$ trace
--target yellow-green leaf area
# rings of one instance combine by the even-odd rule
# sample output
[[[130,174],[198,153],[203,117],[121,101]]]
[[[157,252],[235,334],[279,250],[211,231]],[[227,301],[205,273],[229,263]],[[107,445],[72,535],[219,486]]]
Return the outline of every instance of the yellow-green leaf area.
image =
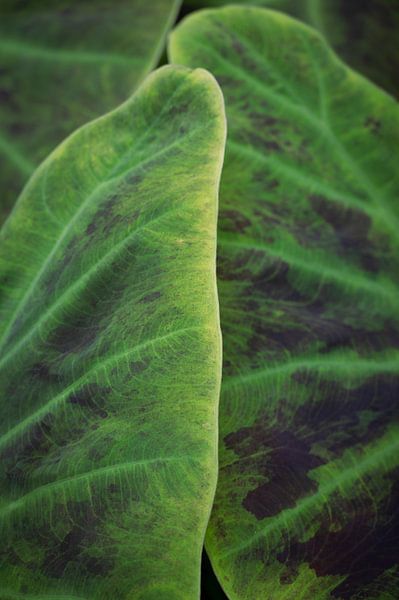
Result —
[[[52,153],[31,178],[2,230],[0,240],[1,307],[0,410],[0,560],[0,598],[108,600],[197,599],[203,539],[216,484],[217,468],[217,411],[221,365],[221,347],[215,270],[217,197],[225,137],[225,119],[221,91],[209,72],[181,67],[164,67],[150,76],[131,99],[112,112],[78,130]]]

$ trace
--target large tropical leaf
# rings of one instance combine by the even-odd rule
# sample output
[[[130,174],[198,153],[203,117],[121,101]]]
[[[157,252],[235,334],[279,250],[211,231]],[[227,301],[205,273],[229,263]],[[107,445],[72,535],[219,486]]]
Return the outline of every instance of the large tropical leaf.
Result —
[[[222,159],[225,130],[222,96],[213,78],[203,70],[165,67],[150,77],[136,95],[117,110],[79,130],[53,152],[29,181],[0,237],[1,274],[0,445],[0,599],[121,599],[169,600],[198,598],[201,549],[216,482],[216,413],[221,365],[215,266],[217,188]]]
[[[399,97],[399,54],[397,41],[399,28],[399,2],[395,0],[241,0],[239,4],[257,5],[283,11],[293,16],[300,18],[320,30],[326,37],[338,53],[342,57],[354,68],[358,70],[395,96]],[[194,7],[211,7],[231,4],[231,0],[184,0]]]
[[[0,221],[6,216],[25,182],[35,168],[62,140],[79,126],[113,108],[130,95],[144,77],[156,64],[162,49],[165,34],[174,19],[181,0],[124,0],[117,2],[106,0],[32,0],[25,2],[2,0],[0,4],[0,175]]]
[[[187,19],[171,37],[171,60],[192,66],[203,65],[211,70],[224,88],[229,133],[222,181],[218,267],[224,354],[220,423],[220,471],[217,495],[207,537],[207,548],[219,578],[232,599],[393,599],[399,597],[398,570],[398,492],[399,447],[398,404],[399,342],[399,222],[397,153],[399,137],[399,111],[395,100],[343,65],[315,31],[281,14],[257,8],[233,7],[199,13]]]
[[[353,67],[395,96],[399,98],[399,58],[398,43],[399,17],[399,4],[397,0],[302,0],[301,4],[294,0],[285,0],[289,14],[297,14],[319,29],[326,37],[338,53]]]

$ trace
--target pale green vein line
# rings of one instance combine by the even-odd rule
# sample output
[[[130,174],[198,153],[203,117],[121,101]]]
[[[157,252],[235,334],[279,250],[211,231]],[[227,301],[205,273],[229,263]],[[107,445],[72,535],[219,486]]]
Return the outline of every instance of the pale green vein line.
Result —
[[[223,464],[219,458],[219,472],[229,469],[233,466],[237,465],[241,466],[243,462],[252,461],[257,458],[261,458],[266,456],[270,456],[271,450],[270,448],[266,448],[262,450],[241,456],[240,456],[229,462],[223,462]],[[247,471],[247,475],[250,479],[252,477],[252,473],[249,471]],[[244,475],[241,476],[244,477]]]
[[[269,87],[261,81],[249,71],[245,71],[239,66],[225,58],[215,50],[209,46],[207,49],[207,54],[212,56],[214,59],[225,67],[226,71],[236,75],[242,80],[246,81],[252,89],[257,89],[260,95],[274,103],[277,106],[285,110],[293,116],[301,118],[325,137],[328,131],[322,122],[305,106],[290,99]]]
[[[335,135],[332,129],[328,130],[330,143],[341,158],[342,162],[348,166],[367,194],[371,201],[380,212],[384,214],[384,222],[387,223],[392,222],[391,231],[394,225],[396,229],[396,240],[399,236],[399,222],[397,216],[386,206],[384,195],[379,193],[379,192],[363,169],[352,157],[345,147]]]
[[[272,76],[281,86],[285,91],[290,98],[290,102],[296,104],[298,103],[294,100],[298,98],[298,92],[292,87],[287,79],[282,79],[279,74],[273,67],[269,62],[267,68],[268,74]],[[248,43],[248,39],[243,37],[238,34],[237,30],[234,30],[234,39],[231,40],[233,47],[233,41],[238,40],[243,47],[248,51],[251,58],[255,57],[258,61],[258,64],[262,69],[264,61],[264,57],[252,44]]]
[[[262,96],[270,101],[280,109],[282,109],[296,118],[301,118],[310,125],[313,129],[317,130],[321,137],[325,139],[337,156],[348,166],[359,182],[372,203],[382,211],[385,212],[384,222],[392,221],[395,225],[398,232],[399,230],[399,225],[397,217],[393,214],[385,204],[385,200],[364,171],[357,163],[348,152],[340,140],[336,136],[333,130],[316,115],[309,110],[306,105],[296,103],[280,93],[267,86],[254,75],[231,62],[209,46],[206,53],[210,55],[217,61],[225,67],[226,71],[233,74],[237,74],[240,79],[245,81],[250,85],[252,90],[258,89]]]
[[[12,143],[9,139],[5,137],[3,133],[0,133],[0,152],[25,176],[30,176],[36,168],[34,164],[22,154],[15,144]]]
[[[326,281],[334,281],[347,288],[352,288],[356,291],[362,290],[380,301],[384,297],[394,308],[398,306],[399,296],[399,291],[390,281],[385,281],[383,286],[380,282],[371,280],[371,278],[364,277],[361,271],[347,269],[344,265],[337,268],[332,265],[326,265],[321,262],[319,256],[310,260],[293,253],[288,253],[285,248],[281,247],[277,249],[261,242],[247,238],[233,236],[221,232],[218,236],[218,242],[221,247],[227,246],[252,250],[259,250],[271,256],[287,262],[290,266],[313,275],[322,283]]]
[[[287,527],[287,523],[294,518],[296,520],[319,504],[322,498],[325,505],[325,498],[356,480],[361,478],[376,468],[383,472],[389,472],[392,463],[398,464],[399,456],[399,438],[398,431],[393,430],[380,439],[376,445],[369,445],[365,447],[361,459],[359,456],[353,457],[353,466],[340,470],[335,477],[331,477],[326,483],[319,485],[317,493],[306,497],[299,501],[295,507],[283,510],[271,519],[253,535],[240,544],[224,552],[219,552],[219,559],[222,560],[226,557],[246,549],[258,541],[264,538],[270,539],[272,535]],[[385,460],[389,462],[389,466],[384,464]]]
[[[399,352],[395,352],[388,355],[375,357],[368,359],[354,358],[354,355],[349,353],[338,356],[321,355],[317,356],[305,357],[285,362],[281,364],[272,364],[264,368],[251,370],[247,373],[224,378],[222,385],[222,393],[236,386],[252,384],[259,382],[264,382],[277,376],[289,376],[298,371],[317,371],[321,374],[324,374],[336,377],[346,375],[352,378],[359,376],[372,377],[378,374],[399,374]]]
[[[195,457],[188,455],[180,455],[178,456],[155,457],[135,461],[135,460],[100,467],[87,472],[77,474],[52,482],[48,483],[36,488],[0,509],[0,518],[4,518],[16,510],[25,508],[26,504],[31,501],[35,501],[35,496],[44,496],[55,489],[66,487],[70,483],[76,483],[82,481],[89,481],[93,479],[101,478],[110,474],[115,474],[115,471],[121,471],[125,470],[129,472],[139,467],[144,467],[148,465],[159,463],[179,462],[185,459],[193,460]]]
[[[24,60],[35,59],[39,59],[45,61],[61,63],[77,63],[83,64],[108,63],[124,65],[131,67],[134,62],[134,55],[131,57],[110,53],[93,52],[69,49],[53,48],[44,48],[34,44],[3,37],[0,41],[0,50],[3,54],[11,56],[23,56]]]
[[[92,278],[97,276],[113,262],[129,244],[135,237],[138,233],[145,232],[147,227],[180,210],[180,206],[174,210],[170,210],[136,228],[116,244],[98,260],[91,266],[89,270],[79,276],[72,284],[68,286],[55,302],[44,311],[41,316],[26,333],[17,340],[11,348],[0,360],[0,370],[4,367],[15,354],[36,334],[40,334],[40,329],[51,317],[56,315],[67,303],[73,299],[73,295],[81,290],[89,283]]]
[[[132,356],[151,346],[164,342],[188,332],[198,330],[200,326],[191,326],[167,333],[145,341],[132,348],[108,357],[104,360],[100,361],[92,368],[85,373],[52,399],[33,413],[19,422],[0,437],[0,449],[4,448],[20,434],[31,426],[37,423],[51,410],[55,409],[75,391],[86,384],[90,378],[98,372],[116,364],[123,360]]]
[[[383,215],[379,209],[363,201],[359,198],[345,191],[333,188],[324,182],[320,180],[313,174],[306,174],[305,168],[301,169],[293,164],[289,164],[285,162],[275,154],[266,154],[251,146],[229,139],[228,144],[228,149],[239,155],[241,155],[270,167],[278,173],[282,174],[293,183],[309,189],[310,193],[319,193],[327,197],[327,200],[339,204],[343,204],[349,208],[354,208],[362,211],[371,217],[376,220],[380,220]],[[398,233],[391,221],[384,221],[384,224],[391,229],[393,233]]]
[[[27,303],[32,292],[35,288],[37,283],[60,246],[93,198],[97,195],[99,191],[107,187],[111,181],[119,178],[113,175],[118,169],[122,165],[126,162],[126,157],[139,148],[151,133],[156,123],[163,117],[180,91],[184,84],[180,84],[172,94],[159,113],[157,117],[142,135],[123,157],[119,159],[104,178],[102,182],[99,182],[83,201],[71,218],[65,225],[51,250],[39,269],[36,275],[16,305],[12,314],[0,340],[0,348],[3,346],[12,327],[14,322]],[[131,165],[131,171],[150,162],[156,157],[167,153],[171,145],[168,145],[158,153],[151,156],[150,159],[144,160],[136,164]]]

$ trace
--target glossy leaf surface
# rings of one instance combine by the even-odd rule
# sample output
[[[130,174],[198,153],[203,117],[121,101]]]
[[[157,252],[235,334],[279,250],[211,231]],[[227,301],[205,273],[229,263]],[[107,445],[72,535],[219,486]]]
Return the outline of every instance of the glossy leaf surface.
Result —
[[[173,23],[181,0],[124,0],[117,2],[106,0],[32,0],[25,2],[2,0],[0,10],[0,182],[1,191],[0,220],[4,220],[26,181],[36,167],[62,140],[79,126],[113,108],[128,97],[142,80],[155,66],[161,53],[166,32]]]
[[[221,185],[218,268],[224,355],[220,423],[220,471],[217,495],[207,537],[207,549],[218,576],[231,599],[393,599],[398,597],[399,465],[398,386],[399,360],[399,238],[398,169],[399,114],[396,101],[341,63],[315,31],[280,13],[254,8],[231,7],[190,16],[173,34],[170,51],[173,62],[205,67],[215,74],[224,91],[229,133]]]
[[[241,0],[238,4],[261,6],[281,11],[301,19],[318,29],[334,47],[337,53],[353,67],[396,97],[399,98],[399,53],[397,40],[399,28],[399,3],[395,0]],[[231,4],[230,0],[187,0],[194,8],[213,7]]]
[[[149,77],[137,93],[117,110],[79,130],[52,153],[29,181],[0,237],[1,308],[0,409],[0,600],[11,598],[172,600],[198,597],[202,544],[216,483],[217,407],[221,366],[220,338],[215,273],[217,193],[224,146],[225,126],[222,95],[215,81],[206,71],[166,66]]]

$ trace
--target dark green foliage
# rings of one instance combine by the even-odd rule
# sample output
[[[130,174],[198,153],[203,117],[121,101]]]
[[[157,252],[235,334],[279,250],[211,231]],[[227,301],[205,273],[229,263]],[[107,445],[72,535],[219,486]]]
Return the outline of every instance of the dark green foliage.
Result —
[[[224,92],[229,130],[221,187],[218,240],[218,275],[224,355],[220,417],[220,460],[218,489],[207,536],[207,549],[224,588],[231,599],[291,598],[333,600],[396,598],[398,594],[398,482],[399,454],[398,393],[399,358],[398,209],[399,183],[396,159],[399,137],[399,113],[396,101],[342,64],[315,31],[279,13],[256,8],[230,7],[189,16],[171,36],[170,59],[194,67],[202,65],[214,73]]]
[[[1,0],[0,7],[0,183],[2,192],[0,200],[0,224],[8,214],[23,186],[38,165],[62,140],[79,126],[113,108],[128,97],[156,64],[162,51],[166,32],[173,22],[181,0],[125,0],[114,2],[107,0],[30,0],[24,3],[13,0]]]
[[[3,0],[0,7],[0,220],[4,219],[24,184],[29,179],[0,235],[0,600],[305,600],[397,600],[399,596],[399,221],[398,196],[399,108],[393,97],[398,95],[398,0],[242,0],[242,6],[223,7],[227,0],[81,0]],[[181,21],[170,37],[169,56],[173,63],[142,81],[151,69],[168,61],[164,38],[175,21]],[[226,127],[220,83],[226,106],[228,137],[223,157]],[[56,148],[59,142],[87,121],[99,115]],[[222,366],[219,308],[223,338]],[[222,376],[219,422],[217,410]]]

